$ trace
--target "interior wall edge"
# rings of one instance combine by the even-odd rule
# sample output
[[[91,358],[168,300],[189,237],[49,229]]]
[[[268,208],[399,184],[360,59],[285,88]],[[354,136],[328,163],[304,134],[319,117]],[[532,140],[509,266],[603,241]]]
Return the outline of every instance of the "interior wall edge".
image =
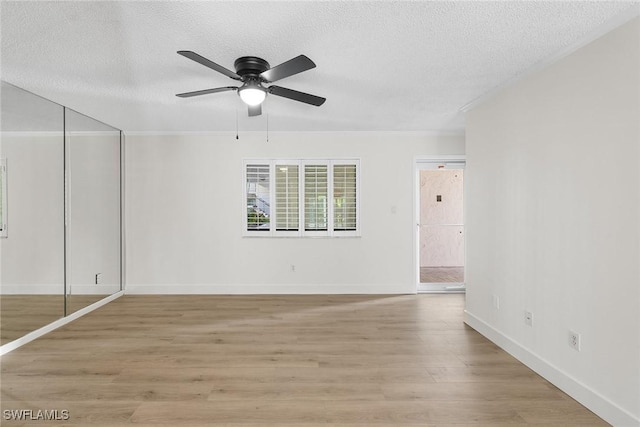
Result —
[[[494,336],[497,343],[528,365],[539,365],[553,383],[616,426],[640,426],[640,297],[638,260],[639,210],[639,110],[640,18],[636,18],[467,114],[467,218],[467,310],[506,337]],[[578,350],[568,342],[571,334],[579,334]],[[525,312],[534,313],[533,323],[526,320]],[[621,409],[632,415],[623,418]],[[597,197],[607,193],[606,202]]]
[[[475,330],[550,382],[606,421],[616,426],[640,426],[640,419],[565,372],[526,347],[517,342],[493,327],[480,317],[465,309],[463,322]]]

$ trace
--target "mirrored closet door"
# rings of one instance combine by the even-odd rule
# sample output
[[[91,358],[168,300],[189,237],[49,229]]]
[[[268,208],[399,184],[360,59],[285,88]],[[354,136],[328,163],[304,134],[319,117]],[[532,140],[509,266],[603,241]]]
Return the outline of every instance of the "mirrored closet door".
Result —
[[[3,234],[0,240],[0,344],[5,344],[64,316],[64,107],[3,82],[1,89],[1,122],[0,157],[3,161]]]
[[[66,313],[70,314],[120,290],[121,286],[121,273],[120,160],[120,131],[105,124],[69,109],[65,109],[65,143],[67,184],[66,191],[67,207],[66,248]]]
[[[1,82],[0,197],[0,345],[4,345],[117,292],[122,289],[122,131],[5,82]]]

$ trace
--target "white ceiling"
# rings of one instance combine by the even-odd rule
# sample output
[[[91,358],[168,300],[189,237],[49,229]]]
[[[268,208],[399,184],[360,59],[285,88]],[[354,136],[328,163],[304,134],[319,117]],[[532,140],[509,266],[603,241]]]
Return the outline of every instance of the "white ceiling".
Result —
[[[176,54],[178,50],[192,50],[232,70],[237,56],[258,55],[274,66],[302,53],[317,63],[317,68],[280,81],[276,84],[328,98],[319,108],[271,95],[266,99],[263,112],[268,113],[268,129],[273,131],[462,131],[465,128],[461,107],[600,30],[628,12],[637,1],[585,2],[314,1],[286,2],[232,1],[232,2],[154,1],[1,1],[1,78],[129,132],[182,132],[232,131],[236,129],[236,112],[238,112],[240,130],[263,130],[267,125],[267,114],[250,119],[236,94],[231,92],[181,99],[174,94],[236,84],[230,78]]]

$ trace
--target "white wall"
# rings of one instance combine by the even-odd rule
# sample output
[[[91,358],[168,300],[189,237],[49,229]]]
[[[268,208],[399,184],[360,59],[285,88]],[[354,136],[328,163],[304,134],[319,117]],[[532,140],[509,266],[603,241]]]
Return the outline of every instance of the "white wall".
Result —
[[[106,132],[100,135],[83,132],[67,132],[68,167],[68,187],[67,292],[74,295],[85,294],[100,294],[109,295],[120,290],[120,139],[119,132]],[[96,274],[100,275],[96,284]]]
[[[10,136],[3,132],[1,157],[7,159],[7,193],[8,237],[1,239],[0,280],[2,294],[64,294],[64,212],[63,139],[61,131],[58,136]]]
[[[7,159],[8,237],[0,240],[0,281],[2,294],[64,294],[64,209],[64,153],[62,133],[13,132],[3,134],[1,157]],[[119,134],[104,136],[75,134],[68,139],[67,152],[68,183],[67,188],[67,292],[71,294],[111,294],[120,290]],[[101,273],[101,284],[95,285],[95,273]]]
[[[635,19],[540,72],[525,79],[471,111],[467,118],[466,220],[467,228],[467,322],[555,383],[615,426],[640,425],[640,151],[640,20]],[[569,329],[582,334],[582,351],[574,351],[567,342]],[[524,324],[524,310],[530,310],[535,317],[532,328]],[[500,298],[499,310],[493,306],[493,295]]]
[[[267,143],[264,133],[241,134],[239,141],[233,134],[165,136],[128,135],[126,144],[127,280],[126,291],[131,293],[410,293],[416,290],[414,266],[413,241],[415,230],[413,215],[413,164],[415,155],[464,154],[464,136],[433,136],[411,133],[272,133]],[[361,238],[242,238],[242,221],[245,210],[242,162],[243,158],[361,158]]]

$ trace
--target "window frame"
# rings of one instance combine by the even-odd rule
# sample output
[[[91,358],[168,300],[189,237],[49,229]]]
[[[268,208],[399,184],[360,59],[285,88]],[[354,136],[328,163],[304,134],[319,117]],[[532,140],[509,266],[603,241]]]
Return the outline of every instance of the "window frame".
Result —
[[[321,158],[288,159],[283,158],[250,158],[243,159],[242,200],[243,209],[242,232],[242,237],[332,237],[361,237],[360,202],[361,197],[360,182],[361,167],[359,158],[343,158],[339,159]],[[270,226],[268,230],[248,230],[247,200],[247,167],[250,165],[254,166],[269,165]],[[285,165],[298,167],[298,230],[277,230],[276,173],[276,167]],[[356,226],[354,230],[334,230],[334,165],[355,165],[355,220]],[[327,230],[306,230],[306,195],[305,191],[306,185],[306,177],[305,170],[306,166],[316,166],[319,165],[327,165]]]
[[[253,233],[262,233],[266,234],[269,233],[272,227],[272,219],[270,216],[268,221],[269,228],[265,229],[261,227],[262,222],[258,220],[256,221],[257,227],[249,231],[248,204],[248,166],[251,165],[257,169],[251,173],[258,177],[264,172],[260,169],[267,169],[269,190],[268,192],[269,196],[268,204],[270,209],[271,201],[271,189],[273,185],[271,181],[272,171],[271,165],[264,162],[259,163],[257,162],[249,162],[244,164],[243,171],[243,211],[244,221],[243,226],[246,231]],[[255,193],[256,198],[259,199],[258,194],[262,195],[263,193],[257,193],[258,186],[256,182]],[[264,204],[267,201],[260,199]]]
[[[335,201],[334,192],[335,188],[334,175],[334,166],[343,165],[353,165],[354,163],[348,160],[336,160],[331,162],[331,169],[330,176],[331,174],[330,185],[330,214],[331,228],[334,233],[338,233],[343,236],[359,235],[360,229],[360,193],[359,189],[360,185],[360,170],[359,163],[355,164],[355,223],[356,225],[355,230],[334,230],[335,222],[335,206],[334,208]]]

